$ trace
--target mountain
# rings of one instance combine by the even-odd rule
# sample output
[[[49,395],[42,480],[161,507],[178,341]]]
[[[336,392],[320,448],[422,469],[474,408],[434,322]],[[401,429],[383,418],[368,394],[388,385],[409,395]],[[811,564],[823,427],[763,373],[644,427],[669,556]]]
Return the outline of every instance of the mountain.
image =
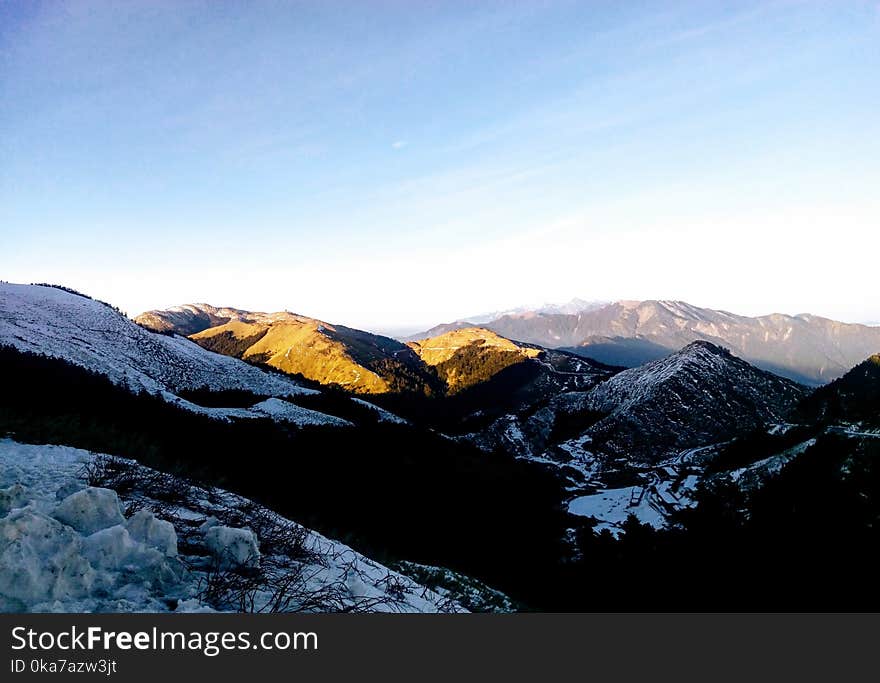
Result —
[[[595,388],[586,398],[585,405],[589,410],[606,415],[583,434],[589,438],[589,448],[597,452],[638,461],[657,462],[681,450],[723,441],[766,424],[783,421],[794,406],[807,393],[804,387],[754,367],[727,351],[708,342],[698,341],[663,359],[621,372]]]
[[[658,530],[665,527],[671,516],[696,505],[700,482],[711,482],[717,469],[710,469],[716,461],[724,468],[743,467],[735,473],[742,486],[759,487],[816,442],[811,428],[788,429],[784,423],[793,408],[808,392],[808,388],[754,367],[712,343],[700,341],[658,361],[611,375],[586,390],[559,393],[534,409],[504,414],[488,425],[463,437],[488,452],[503,451],[556,472],[566,481],[566,506],[571,516],[593,518],[596,530],[606,530],[617,537],[631,517]]]
[[[602,301],[586,300],[578,298],[574,298],[568,302],[563,304],[547,304],[535,310],[536,313],[543,314],[560,314],[575,315],[579,313],[597,310],[611,303],[607,301]]]
[[[880,429],[880,354],[876,354],[858,365],[840,378],[818,389],[801,403],[797,411],[797,416],[804,420],[814,420],[826,424],[838,424],[857,425],[862,429]]]
[[[752,366],[729,352],[708,342],[692,342],[680,351],[642,366],[617,373],[586,391],[560,393],[532,414],[504,416],[486,430],[470,437],[477,443],[489,448],[501,447],[526,457],[573,468],[585,476],[592,476],[615,461],[631,464],[655,464],[671,458],[685,450],[719,443],[768,423],[781,422],[807,391],[805,387]]]
[[[393,339],[287,312],[269,313],[253,312],[196,304],[142,314],[135,319],[141,325],[158,331],[169,330],[179,334],[186,334],[203,348],[251,362],[265,364],[288,374],[297,375],[326,385],[335,384],[355,393],[376,394],[411,391],[430,394],[439,387],[435,375],[426,369],[412,350],[403,344]]]
[[[880,328],[843,323],[807,314],[793,316],[780,314],[750,317],[695,306],[679,301],[622,301],[573,314],[562,314],[533,311],[502,316],[482,326],[507,338],[551,348],[565,348],[607,364],[633,367],[665,356],[694,341],[704,340],[729,348],[740,357],[761,368],[807,384],[823,384],[842,375],[862,359],[880,350]],[[461,322],[436,327],[423,336],[431,336],[464,326]]]
[[[471,327],[448,332],[439,336],[411,342],[407,344],[423,362],[434,368],[447,387],[448,393],[455,393],[489,379],[506,367],[529,359],[538,357],[541,353],[541,349],[513,342],[485,329]]]
[[[513,316],[530,313],[551,314],[575,314],[585,311],[594,310],[610,303],[605,301],[589,301],[578,298],[573,298],[569,302],[561,304],[547,303],[539,307],[520,306],[512,309],[468,316],[460,322],[470,321],[470,324],[479,324],[489,322],[505,316]]]

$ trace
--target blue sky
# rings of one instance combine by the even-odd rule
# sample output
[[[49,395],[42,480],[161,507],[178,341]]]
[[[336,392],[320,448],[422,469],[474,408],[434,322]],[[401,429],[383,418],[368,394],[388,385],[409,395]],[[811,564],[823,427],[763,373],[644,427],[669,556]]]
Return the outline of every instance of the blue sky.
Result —
[[[877,2],[190,2],[82,2],[0,2],[0,277],[9,281],[59,281],[118,304],[130,313],[194,300],[264,310],[286,309],[371,329],[431,324],[484,310],[567,299],[674,298],[748,314],[807,311],[853,321],[880,320],[875,274],[880,210],[880,6]]]

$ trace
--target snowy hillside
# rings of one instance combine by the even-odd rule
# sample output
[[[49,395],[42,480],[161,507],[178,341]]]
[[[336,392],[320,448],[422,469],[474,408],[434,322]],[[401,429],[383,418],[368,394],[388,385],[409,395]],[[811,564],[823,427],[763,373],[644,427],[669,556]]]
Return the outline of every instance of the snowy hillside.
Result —
[[[0,611],[112,612],[273,611],[380,611],[413,612],[463,611],[457,603],[357,553],[350,548],[285,519],[245,498],[217,489],[205,489],[125,460],[68,447],[25,445],[8,439],[0,440],[0,566]]]
[[[213,390],[245,389],[257,394],[281,397],[314,392],[283,376],[268,373],[236,359],[209,352],[183,337],[158,334],[146,331],[103,303],[51,287],[0,283],[0,343],[24,350],[60,358],[107,376],[114,382],[154,392],[171,391],[207,387]]]
[[[709,342],[694,342],[672,356],[618,374],[596,387],[586,398],[586,406],[591,410],[608,415],[588,430],[592,446],[606,453],[640,461],[657,462],[682,449],[722,441],[770,422],[781,422],[806,392],[802,386],[758,369]]]
[[[780,422],[806,392],[804,387],[756,368],[709,342],[694,342],[677,353],[660,360],[613,375],[587,391],[569,391],[556,396],[544,407],[528,416],[506,416],[480,434],[471,435],[474,441],[487,448],[502,446],[523,456],[567,462],[579,453],[591,462],[593,454],[609,458],[623,458],[631,462],[657,463],[682,450],[718,442],[768,423]]]

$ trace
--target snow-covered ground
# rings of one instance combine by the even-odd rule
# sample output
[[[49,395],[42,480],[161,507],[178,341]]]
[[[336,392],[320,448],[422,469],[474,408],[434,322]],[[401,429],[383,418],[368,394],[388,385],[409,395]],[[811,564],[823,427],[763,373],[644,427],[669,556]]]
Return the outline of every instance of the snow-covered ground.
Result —
[[[368,408],[376,413],[380,422],[386,422],[398,424],[410,424],[407,420],[370,402],[357,398],[351,398],[352,401],[363,406]]]
[[[348,547],[290,521],[242,497],[221,490],[200,488],[129,461],[62,446],[26,445],[7,439],[0,440],[0,611],[94,612],[247,610],[252,611],[383,611],[416,612],[463,611],[457,603],[363,556]],[[109,484],[125,483],[121,500]],[[86,476],[105,486],[87,487]]]
[[[237,359],[207,351],[188,339],[149,332],[102,303],[52,287],[0,283],[0,342],[22,350],[60,358],[108,377],[115,383],[145,389],[153,393],[165,391],[173,393],[186,389],[247,390],[256,394],[279,397],[319,393],[279,374],[266,372]]]
[[[569,502],[568,513],[580,516],[595,518],[598,522],[595,528],[599,531],[607,529],[617,536],[621,526],[632,513],[642,522],[658,529],[664,527],[666,523],[665,515],[654,507],[649,496],[640,496],[643,487],[632,486],[615,489],[608,489],[592,495],[578,497]]]
[[[575,515],[597,519],[596,531],[607,529],[616,537],[620,532],[624,523],[631,514],[640,522],[659,530],[667,525],[669,513],[695,505],[692,494],[700,479],[697,474],[682,472],[670,465],[651,470],[649,483],[603,490],[594,494],[576,497],[568,503],[568,513]]]
[[[353,423],[338,417],[301,407],[279,398],[270,398],[260,402],[248,408],[226,407],[205,407],[179,397],[169,392],[162,392],[162,396],[166,401],[191,412],[203,415],[219,420],[228,420],[270,418],[276,421],[286,422],[300,426],[319,426],[352,427]]]
[[[346,420],[301,407],[277,398],[270,398],[251,407],[250,411],[279,420],[289,422],[299,426],[320,425],[331,425],[343,427],[350,427],[355,425]]]

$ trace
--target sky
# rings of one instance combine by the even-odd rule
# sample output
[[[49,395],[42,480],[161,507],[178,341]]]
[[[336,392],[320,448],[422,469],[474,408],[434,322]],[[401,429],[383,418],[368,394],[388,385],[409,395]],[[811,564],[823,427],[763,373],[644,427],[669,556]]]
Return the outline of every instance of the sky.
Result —
[[[850,322],[880,322],[880,298],[876,294],[880,206],[880,2],[568,2],[358,1],[270,2],[154,0],[46,2],[0,1],[0,280],[63,283],[121,307],[130,314],[195,301],[255,310],[288,310],[369,330],[416,329],[486,311],[570,300],[675,299],[749,315],[810,312]]]

